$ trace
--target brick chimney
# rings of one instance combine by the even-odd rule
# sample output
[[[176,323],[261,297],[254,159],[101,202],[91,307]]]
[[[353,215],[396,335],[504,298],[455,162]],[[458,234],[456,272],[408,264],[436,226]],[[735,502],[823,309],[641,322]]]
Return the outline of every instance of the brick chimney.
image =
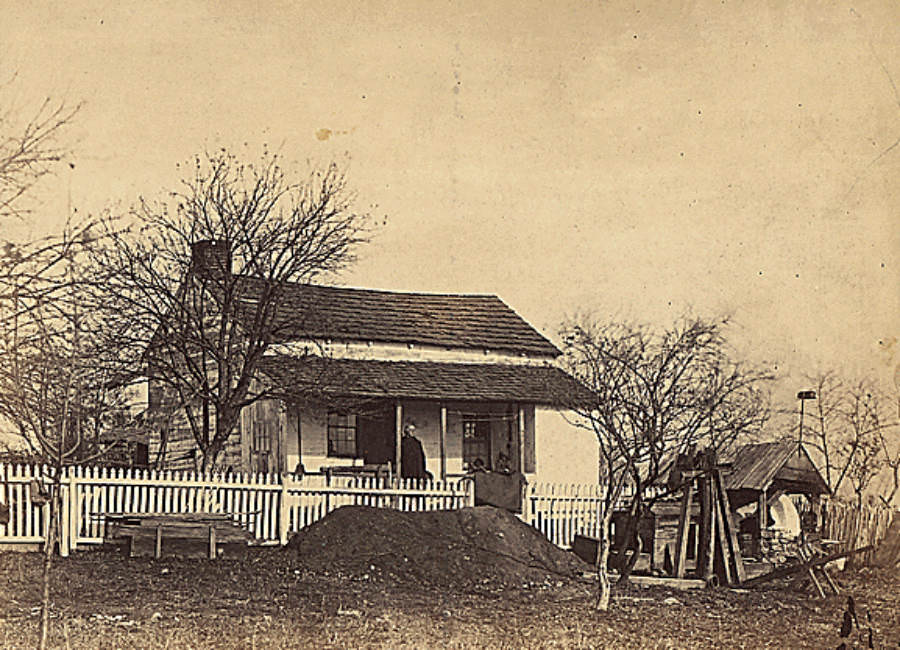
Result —
[[[192,266],[196,273],[202,277],[213,279],[221,279],[232,272],[232,265],[231,252],[226,242],[219,240],[200,240],[192,244]]]

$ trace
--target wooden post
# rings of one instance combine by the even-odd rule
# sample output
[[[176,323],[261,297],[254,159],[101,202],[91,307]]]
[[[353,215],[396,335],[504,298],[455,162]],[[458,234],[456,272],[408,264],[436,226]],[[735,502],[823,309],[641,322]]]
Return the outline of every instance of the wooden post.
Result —
[[[208,526],[209,544],[209,559],[212,560],[216,559],[217,554],[216,551],[216,534],[215,527],[212,523]]]
[[[403,424],[402,420],[403,416],[403,410],[401,402],[397,401],[395,409],[395,459],[396,475],[398,479],[401,478],[402,449],[402,440]]]
[[[711,479],[707,476],[704,480],[704,496],[706,503],[705,524],[706,528],[706,532],[702,542],[704,549],[704,557],[702,567],[702,577],[707,580],[713,576],[714,572],[715,541],[717,533],[715,525],[716,521],[713,503],[713,485]]]
[[[709,527],[709,504],[708,481],[706,475],[701,475],[698,480],[698,489],[700,501],[700,512],[698,525],[697,544],[697,573],[700,578],[709,578],[704,572],[706,565],[707,553],[709,545],[708,538],[711,534]]]
[[[525,452],[525,410],[520,405],[517,410],[518,448],[518,470],[524,474],[525,470],[524,456]]]
[[[286,473],[281,475],[281,488],[279,504],[279,541],[282,546],[286,545],[288,541],[289,528],[290,524],[290,517],[288,476]]]
[[[758,499],[758,527],[759,539],[762,540],[764,532],[767,528],[768,511],[767,502],[766,491],[764,487],[760,492]]]
[[[155,540],[154,557],[157,559],[161,558],[162,526],[157,524],[156,529]]]
[[[70,550],[77,550],[77,541],[80,528],[80,520],[81,516],[80,507],[80,501],[78,493],[77,472],[79,468],[73,467],[69,467],[69,486],[68,491],[69,503],[68,522],[62,522],[68,524],[69,528],[69,544]]]
[[[440,481],[446,481],[446,444],[447,422],[447,409],[443,403],[440,408]]]
[[[51,501],[56,498],[59,505],[59,511],[52,514],[58,519],[57,527],[58,535],[59,553],[61,557],[68,557],[70,552],[69,539],[69,532],[70,530],[68,520],[70,516],[69,509],[69,501],[67,492],[68,487],[60,482],[59,489],[61,494],[51,496],[51,500],[44,504],[42,508],[47,524],[45,527],[45,536],[49,535],[50,527],[49,517],[51,512],[50,505]]]
[[[692,502],[693,479],[689,481],[685,486],[681,506],[676,543],[676,548],[674,570],[675,577],[679,578],[683,578],[685,574],[686,554],[690,520],[690,513]]]

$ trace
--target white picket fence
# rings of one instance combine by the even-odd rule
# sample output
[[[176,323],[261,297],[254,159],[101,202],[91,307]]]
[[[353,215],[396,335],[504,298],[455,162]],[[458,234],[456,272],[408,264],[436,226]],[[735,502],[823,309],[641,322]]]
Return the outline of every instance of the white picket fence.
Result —
[[[385,478],[333,477],[310,473],[299,480],[276,474],[208,474],[93,467],[66,467],[61,478],[60,553],[66,555],[74,548],[103,542],[107,515],[147,513],[228,513],[263,544],[285,544],[289,536],[343,505],[364,505],[414,511],[457,509],[474,504],[473,483],[467,480],[445,482],[405,479],[395,483]],[[597,485],[568,485],[532,484],[527,486],[521,519],[539,530],[560,547],[569,547],[576,533],[597,536],[600,518],[601,488]],[[47,468],[25,465],[0,465],[0,509],[8,509],[8,521],[0,524],[0,551],[4,544],[36,544],[44,541],[49,520],[49,506],[39,498],[39,483],[49,484],[53,475]]]
[[[564,548],[570,547],[576,534],[582,534],[594,537],[598,536],[601,517],[601,506],[603,498],[603,491],[601,485],[589,484],[548,484],[536,483],[526,486],[526,497],[523,506],[522,520],[536,528],[557,545]]]
[[[411,511],[461,508],[474,503],[471,481],[447,482],[406,479],[393,483],[385,478],[305,476],[299,480],[275,474],[209,474],[89,467],[69,467],[61,476],[60,553],[65,554],[81,545],[100,543],[104,539],[106,515],[148,513],[228,513],[262,543],[285,544],[290,535],[344,505],[365,505]],[[0,465],[0,506],[8,507],[8,522],[0,525],[0,551],[3,544],[26,544],[43,542],[47,530],[49,507],[39,499],[39,483],[50,483],[53,474],[45,468],[23,465]]]

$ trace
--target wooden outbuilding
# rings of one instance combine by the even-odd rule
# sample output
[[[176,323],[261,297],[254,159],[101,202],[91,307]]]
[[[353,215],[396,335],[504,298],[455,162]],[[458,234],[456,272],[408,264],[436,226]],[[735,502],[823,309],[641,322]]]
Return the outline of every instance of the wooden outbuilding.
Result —
[[[769,527],[774,522],[770,515],[770,509],[784,495],[793,496],[802,495],[809,506],[814,506],[822,495],[831,494],[827,484],[811,459],[805,447],[793,441],[783,441],[750,444],[739,447],[730,463],[730,469],[724,477],[732,510],[745,509],[752,504],[756,504],[755,513],[744,517],[740,527],[741,531],[742,546],[746,555],[758,555],[760,551],[760,539],[764,538]]]

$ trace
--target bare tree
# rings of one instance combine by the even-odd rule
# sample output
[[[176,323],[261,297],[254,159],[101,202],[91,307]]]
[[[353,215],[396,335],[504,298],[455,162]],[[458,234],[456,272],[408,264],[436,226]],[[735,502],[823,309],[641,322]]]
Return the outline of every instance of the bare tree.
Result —
[[[623,560],[629,546],[633,551],[630,562],[620,564],[621,576],[626,579],[640,551],[636,532],[641,517],[654,500],[647,488],[659,485],[678,453],[687,453],[700,444],[720,451],[744,434],[758,433],[768,418],[768,383],[774,378],[765,370],[734,359],[723,334],[726,321],[711,321],[698,318],[684,318],[661,333],[648,327],[621,323],[603,324],[585,317],[564,325],[565,360],[571,372],[595,393],[594,403],[574,407],[597,436],[601,460],[601,480],[606,488],[598,563],[598,608],[607,609],[609,601],[608,579],[604,576],[610,550],[609,527],[613,508],[627,486],[633,488],[625,544],[617,553]]]
[[[53,171],[55,166],[66,158],[69,152],[60,142],[60,136],[79,110],[80,104],[72,107],[63,102],[46,98],[30,118],[21,119],[18,108],[6,96],[0,107],[0,219],[26,216],[30,211],[25,200],[35,184]],[[0,85],[0,92],[8,96],[14,79]]]
[[[46,647],[49,625],[50,574],[54,547],[57,540],[61,479],[64,467],[96,460],[106,454],[116,443],[105,437],[128,415],[126,390],[94,362],[99,353],[99,339],[93,335],[102,325],[93,314],[84,309],[84,296],[77,280],[79,247],[72,244],[72,234],[22,247],[31,254],[7,256],[3,274],[9,288],[15,278],[21,282],[0,299],[4,314],[0,321],[0,419],[10,424],[33,459],[50,469],[49,482],[36,482],[34,499],[45,498],[49,504],[49,525],[44,547],[43,588],[40,645]]]
[[[900,453],[890,442],[890,432],[898,427],[898,419],[892,411],[892,401],[873,379],[866,377],[852,382],[843,379],[837,371],[830,370],[809,378],[817,392],[816,415],[808,425],[806,443],[816,451],[824,470],[825,479],[833,494],[838,494],[842,487],[852,492],[857,504],[861,504],[864,496],[872,485],[873,481],[884,468],[900,467]],[[886,500],[891,501],[896,493],[896,487]]]
[[[202,456],[202,469],[213,468],[237,424],[242,408],[270,394],[265,384],[256,380],[262,356],[285,329],[303,326],[285,317],[285,283],[308,283],[347,267],[367,233],[368,215],[354,210],[354,196],[347,188],[346,179],[335,164],[316,170],[299,183],[289,180],[277,156],[265,152],[256,163],[242,163],[235,155],[223,150],[194,159],[189,179],[163,203],[141,202],[131,215],[135,225],[129,232],[107,232],[111,245],[95,249],[97,306],[111,315],[117,351],[127,353],[112,361],[129,372],[146,374],[152,384],[163,387],[168,405],[181,413]]]

